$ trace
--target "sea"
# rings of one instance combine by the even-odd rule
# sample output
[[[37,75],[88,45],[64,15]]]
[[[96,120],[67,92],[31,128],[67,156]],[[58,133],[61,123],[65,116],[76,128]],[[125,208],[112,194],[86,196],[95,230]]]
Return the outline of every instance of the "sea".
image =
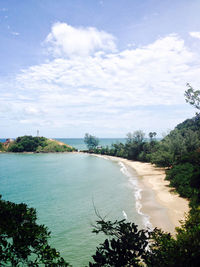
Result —
[[[118,220],[125,219],[128,221],[135,222],[141,228],[148,226],[148,216],[141,212],[141,190],[136,173],[121,162],[113,161],[103,157],[79,153],[59,153],[37,154],[0,153],[0,192],[2,199],[12,201],[18,203],[24,202],[30,207],[36,208],[38,217],[38,223],[46,225],[51,232],[50,244],[58,250],[67,262],[71,263],[74,267],[84,266],[88,266],[88,262],[93,260],[91,256],[95,253],[97,247],[105,238],[105,236],[92,233],[96,221],[99,220],[99,216],[108,220]],[[83,139],[69,139],[61,138],[58,140],[80,149],[86,149]],[[125,142],[125,139],[100,139],[100,145],[103,146],[118,142]]]

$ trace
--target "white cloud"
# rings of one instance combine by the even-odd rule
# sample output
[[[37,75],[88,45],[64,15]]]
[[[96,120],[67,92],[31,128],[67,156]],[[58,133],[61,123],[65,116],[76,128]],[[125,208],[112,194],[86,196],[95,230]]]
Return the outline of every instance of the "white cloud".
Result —
[[[12,117],[27,125],[36,125],[67,129],[70,134],[70,129],[78,129],[77,135],[80,136],[91,129],[101,134],[105,132],[112,134],[117,133],[123,135],[129,131],[140,128],[154,130],[169,128],[173,127],[178,121],[175,116],[182,119],[183,115],[176,112],[176,106],[184,104],[184,94],[186,82],[190,82],[193,86],[200,84],[200,64],[199,57],[186,46],[183,39],[176,35],[170,35],[159,39],[149,45],[137,48],[132,48],[119,52],[102,52],[105,47],[101,47],[98,53],[91,53],[91,47],[80,53],[85,57],[65,57],[70,54],[67,47],[64,54],[65,35],[60,34],[58,40],[63,45],[58,57],[43,64],[32,66],[22,71],[16,78],[16,84],[11,87],[16,89],[8,96],[6,91],[0,98],[5,98],[7,103],[12,102]],[[165,115],[160,106],[174,108],[174,116]],[[75,29],[78,38],[79,32],[82,37],[82,32],[89,34],[88,28],[84,29]],[[78,54],[78,42],[71,54]],[[16,119],[14,114],[21,114]],[[183,112],[188,112],[184,107]],[[60,46],[56,44],[54,48]],[[96,45],[92,49],[97,49]]]
[[[199,64],[192,68],[191,64],[197,59],[192,52],[186,48],[182,39],[175,35],[171,35],[158,40],[147,46],[139,48],[126,50],[119,53],[111,53],[109,54],[89,56],[84,58],[70,58],[72,59],[59,58],[47,63],[35,66],[23,71],[17,78],[22,87],[35,91],[46,92],[53,96],[62,95],[62,99],[70,100],[68,104],[80,104],[89,105],[94,103],[112,106],[124,107],[128,106],[151,105],[160,105],[158,104],[168,105],[183,102],[183,92],[185,88],[185,83],[199,71]]]
[[[18,36],[20,34],[17,32],[11,32],[12,35]]]
[[[190,32],[190,34],[189,32],[190,36],[195,38],[200,39],[200,32]]]
[[[39,116],[43,115],[44,111],[40,108],[38,108],[38,106],[31,105],[31,107],[30,104],[27,106],[25,106],[24,110],[24,114],[30,116]]]
[[[53,25],[51,31],[48,35],[45,41],[45,44],[48,45],[48,50],[55,56],[66,56],[70,57],[75,56],[87,56],[97,51],[115,51],[116,49],[115,43],[115,39],[112,35],[107,33],[103,31],[100,31],[95,28],[91,27],[84,28],[80,27],[79,28],[73,27],[65,23],[58,22]]]

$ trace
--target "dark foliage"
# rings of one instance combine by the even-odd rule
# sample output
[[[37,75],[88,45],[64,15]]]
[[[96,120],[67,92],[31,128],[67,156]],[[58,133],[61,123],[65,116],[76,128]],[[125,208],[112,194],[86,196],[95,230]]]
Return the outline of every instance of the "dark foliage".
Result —
[[[157,134],[155,132],[151,132],[149,133],[150,137],[150,141],[146,141],[145,138],[145,134],[141,131],[139,130],[132,133],[128,133],[127,135],[127,139],[125,144],[121,143],[112,144],[111,147],[106,146],[108,147],[96,148],[92,152],[99,154],[121,157],[126,158],[132,160],[137,160],[146,162],[149,161],[150,155],[151,153],[155,151],[158,143],[154,138]]]
[[[176,188],[176,191],[183,197],[185,197],[191,200],[191,205],[199,205],[200,203],[200,152],[196,151],[197,152],[192,152],[184,155],[180,161],[176,164],[169,170],[167,170],[167,174],[166,179],[170,180],[170,185]]]
[[[48,238],[50,237],[50,233],[47,228],[43,225],[39,225],[35,222],[37,218],[35,209],[31,208],[28,208],[26,204],[17,204],[7,201],[5,201],[0,198],[0,266],[35,266],[33,267],[42,266],[39,264],[43,264],[43,266],[69,266],[56,250],[56,249],[50,247],[48,243]]]
[[[150,246],[150,252],[147,258],[147,266],[159,266],[163,267],[167,266],[174,267],[180,267],[184,266],[189,267],[195,267],[199,266],[200,258],[200,215],[199,210],[193,210],[181,227],[177,229],[177,233],[175,238],[166,233],[162,232],[163,231],[157,229],[152,232],[152,243]]]
[[[153,231],[149,230],[139,230],[135,224],[122,221],[118,221],[112,222],[103,220],[97,221],[97,224],[93,232],[98,233],[103,232],[108,238],[97,248],[96,253],[93,257],[94,262],[89,263],[89,267],[98,267],[102,266],[106,267],[110,266],[123,267],[139,266],[156,267],[156,266],[163,267],[183,267],[181,266],[190,267],[198,267],[200,260],[200,215],[198,211],[192,212],[195,214],[189,216],[184,224],[179,228],[177,228],[177,234],[175,239],[171,234],[162,231],[156,228]]]
[[[3,145],[0,141],[0,151],[4,150],[3,149]]]
[[[93,231],[93,232],[97,234],[103,232],[109,238],[104,241],[96,250],[96,254],[92,256],[94,260],[94,263],[90,262],[89,265],[90,267],[105,266],[114,266],[118,267],[125,266],[141,266],[141,261],[142,263],[146,256],[146,251],[148,244],[149,237],[150,235],[148,231],[144,230],[138,230],[138,226],[133,223],[124,222],[126,220],[112,222],[110,221],[98,220],[96,226]]]
[[[176,129],[180,130],[189,129],[193,131],[195,131],[199,133],[200,133],[200,117],[198,116],[193,117],[195,118],[185,120],[185,121],[181,123],[176,126]]]
[[[97,147],[99,143],[99,139],[98,138],[87,133],[86,133],[84,137],[84,142],[87,146],[89,150],[93,150]]]
[[[41,137],[25,136],[21,136],[23,137],[18,137],[13,144],[9,147],[8,151],[13,152],[35,152],[39,146],[44,147],[46,146],[47,139],[45,137]]]
[[[40,152],[44,153],[55,152],[69,152],[76,151],[76,149],[72,147],[66,145],[62,145],[55,141],[56,140],[51,140],[44,137],[43,137],[23,136],[22,137],[18,137],[8,148],[8,151],[11,152],[35,152],[40,153]]]
[[[187,103],[188,103],[197,109],[200,110],[200,90],[194,90],[192,86],[188,83],[186,85],[188,89],[185,92],[185,99]]]

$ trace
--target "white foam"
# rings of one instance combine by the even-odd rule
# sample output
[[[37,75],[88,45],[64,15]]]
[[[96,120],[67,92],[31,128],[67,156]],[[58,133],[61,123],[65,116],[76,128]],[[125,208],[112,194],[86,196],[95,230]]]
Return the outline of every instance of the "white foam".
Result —
[[[121,167],[120,170],[122,173],[129,177],[131,177],[131,175],[128,171],[126,167],[122,162],[118,162],[118,163],[120,166]]]
[[[125,219],[126,219],[127,221],[128,217],[125,211],[123,209],[122,213]]]
[[[119,164],[121,168],[120,169],[121,172],[128,177],[129,177],[129,182],[132,186],[135,192],[136,208],[137,213],[142,216],[143,223],[145,228],[148,228],[153,229],[153,227],[151,223],[150,224],[150,219],[148,215],[145,214],[141,211],[142,207],[141,201],[142,197],[142,189],[140,188],[136,177],[132,176],[131,174],[126,167],[122,162],[117,163]],[[123,214],[125,218],[124,212],[123,210]]]
[[[111,160],[107,157],[102,155],[94,154],[93,153],[94,156],[105,159],[106,160]]]

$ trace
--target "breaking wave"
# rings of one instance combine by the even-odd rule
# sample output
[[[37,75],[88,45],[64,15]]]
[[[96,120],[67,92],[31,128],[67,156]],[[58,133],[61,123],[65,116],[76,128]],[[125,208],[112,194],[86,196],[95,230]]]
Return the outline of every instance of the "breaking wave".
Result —
[[[120,162],[118,163],[120,166],[120,171],[129,178],[129,182],[132,186],[134,190],[134,192],[136,203],[136,210],[138,214],[142,216],[143,223],[145,227],[145,228],[149,228],[151,229],[153,228],[151,223],[150,222],[149,216],[145,214],[141,211],[142,207],[141,198],[142,200],[142,189],[140,188],[136,177],[135,177],[129,172],[124,163]],[[126,213],[123,210],[122,214],[123,212],[124,218]]]

